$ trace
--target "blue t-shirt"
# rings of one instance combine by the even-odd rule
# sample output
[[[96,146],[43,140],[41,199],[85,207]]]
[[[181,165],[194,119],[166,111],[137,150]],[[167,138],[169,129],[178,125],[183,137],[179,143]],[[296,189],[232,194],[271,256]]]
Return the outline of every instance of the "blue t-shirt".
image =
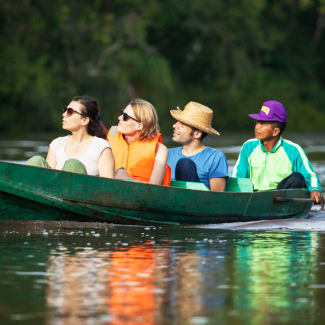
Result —
[[[226,158],[224,154],[221,150],[209,147],[205,147],[205,149],[198,153],[192,156],[186,156],[182,154],[182,147],[177,147],[175,148],[168,149],[169,154],[168,157],[168,164],[171,168],[172,174],[172,180],[175,180],[175,175],[176,165],[179,159],[184,158],[189,158],[196,164],[198,176],[201,182],[205,184],[210,189],[209,179],[213,178],[228,177],[228,166]]]

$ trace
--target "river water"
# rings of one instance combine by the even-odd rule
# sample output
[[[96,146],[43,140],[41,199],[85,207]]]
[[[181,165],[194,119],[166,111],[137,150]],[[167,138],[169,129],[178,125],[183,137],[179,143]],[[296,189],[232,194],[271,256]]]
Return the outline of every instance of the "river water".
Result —
[[[322,324],[325,317],[323,303],[325,295],[325,212],[315,206],[308,217],[304,219],[178,227],[168,226],[126,226],[98,223],[24,221],[0,221],[0,324],[187,324]],[[22,163],[36,153],[46,154],[48,141],[26,141],[0,141],[0,159]],[[307,153],[324,187],[325,183],[325,138],[321,135],[305,135],[293,134],[286,137],[301,144]],[[226,153],[231,171],[238,155],[241,143],[249,137],[234,135],[217,138],[217,143],[207,138],[209,145],[216,145]]]

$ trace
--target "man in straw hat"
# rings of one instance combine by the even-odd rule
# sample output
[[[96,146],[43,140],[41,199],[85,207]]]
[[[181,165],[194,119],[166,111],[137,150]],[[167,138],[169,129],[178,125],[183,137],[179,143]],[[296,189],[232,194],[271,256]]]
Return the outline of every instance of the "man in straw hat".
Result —
[[[286,126],[287,116],[287,112],[283,104],[274,100],[268,100],[263,103],[260,112],[256,114],[247,115],[256,121],[255,130],[255,139],[247,140],[242,147],[233,171],[233,177],[251,178],[255,190],[263,190],[293,188],[307,188],[310,193],[310,197],[317,203],[322,203],[324,199],[321,193],[321,188],[319,180],[312,167],[310,162],[302,148],[297,144],[282,138],[281,135]]]
[[[173,140],[183,146],[169,149],[168,164],[171,168],[172,172],[172,180],[178,180],[204,183],[211,191],[224,191],[227,177],[228,177],[228,165],[224,153],[220,150],[209,147],[202,144],[203,138],[208,134],[215,135],[219,135],[218,131],[211,127],[213,112],[210,108],[195,102],[189,102],[185,107],[183,111],[178,108],[170,111],[171,115],[177,121],[173,126]]]

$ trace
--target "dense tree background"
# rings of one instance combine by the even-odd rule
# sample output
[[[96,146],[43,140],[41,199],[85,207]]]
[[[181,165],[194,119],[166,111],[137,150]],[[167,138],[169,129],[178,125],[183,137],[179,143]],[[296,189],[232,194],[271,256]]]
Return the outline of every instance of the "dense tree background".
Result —
[[[289,129],[294,130],[322,130],[325,119],[325,0],[143,0],[5,0],[0,0],[0,7],[0,69],[1,73],[0,90],[0,134],[38,132],[52,132],[60,128],[61,111],[72,96],[86,93],[100,100],[106,126],[116,123],[118,113],[132,98],[139,97],[151,101],[157,108],[162,129],[169,129],[172,121],[168,111],[177,106],[183,107],[191,99],[209,106],[215,110],[214,125],[218,130],[246,130],[252,126],[246,114],[258,111],[263,100],[274,99],[282,101],[289,111]]]

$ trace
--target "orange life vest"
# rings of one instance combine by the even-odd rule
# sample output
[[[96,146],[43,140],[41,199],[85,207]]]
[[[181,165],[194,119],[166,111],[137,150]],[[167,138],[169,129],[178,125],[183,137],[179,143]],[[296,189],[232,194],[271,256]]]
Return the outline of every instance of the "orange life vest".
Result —
[[[153,170],[156,153],[156,149],[158,142],[162,143],[162,138],[159,132],[157,136],[150,140],[137,140],[129,144],[125,140],[122,134],[118,132],[116,127],[112,127],[106,136],[111,146],[115,162],[115,169],[118,169],[122,167],[128,172],[133,179],[145,182],[149,182]],[[171,170],[167,164],[162,185],[169,186],[171,179]]]

